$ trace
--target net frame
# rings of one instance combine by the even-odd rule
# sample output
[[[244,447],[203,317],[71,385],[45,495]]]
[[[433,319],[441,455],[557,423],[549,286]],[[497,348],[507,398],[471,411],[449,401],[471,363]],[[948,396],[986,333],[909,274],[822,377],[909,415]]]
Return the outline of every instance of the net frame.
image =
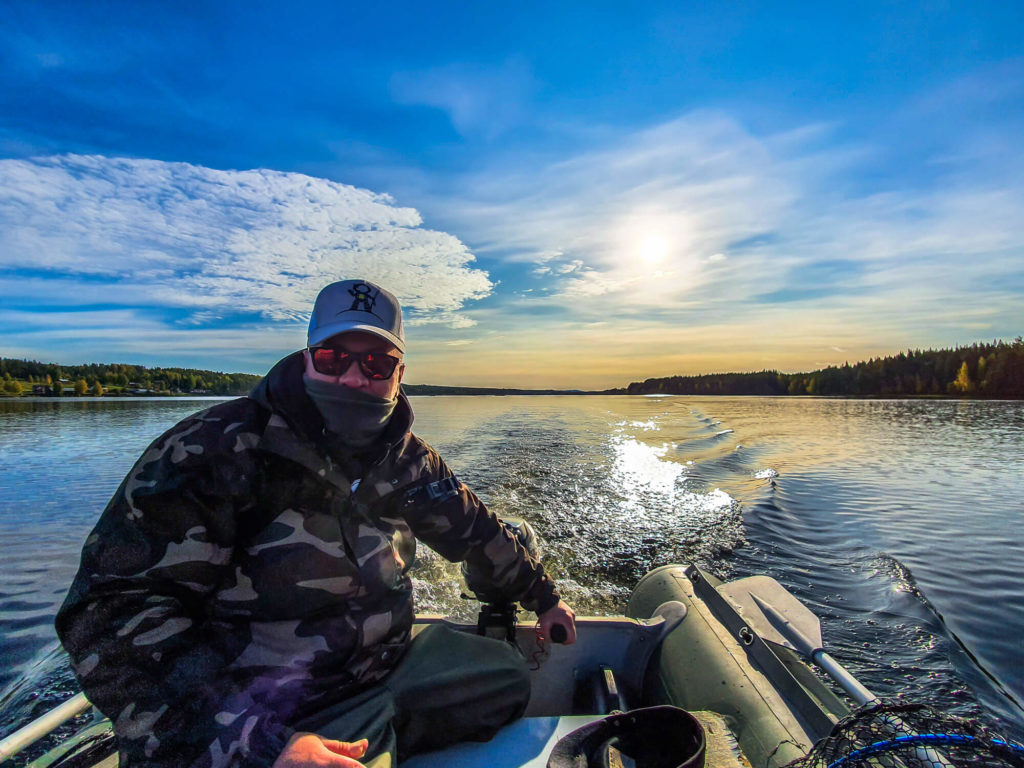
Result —
[[[942,713],[926,704],[884,700],[865,705],[837,723],[827,737],[822,739],[803,757],[789,763],[783,768],[1024,768],[1024,747],[976,721]]]

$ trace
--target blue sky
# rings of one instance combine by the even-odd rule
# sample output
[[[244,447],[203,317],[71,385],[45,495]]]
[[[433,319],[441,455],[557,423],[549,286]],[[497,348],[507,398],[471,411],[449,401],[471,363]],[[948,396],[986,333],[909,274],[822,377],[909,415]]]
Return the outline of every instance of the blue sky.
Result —
[[[322,284],[346,277],[376,278],[398,294],[408,311],[408,382],[598,388],[659,375],[770,368],[795,372],[915,347],[937,347],[1022,334],[1024,293],[1024,5],[1008,3],[746,4],[690,8],[678,3],[475,4],[205,3],[6,3],[0,43],[0,355],[63,362],[134,362],[259,372],[302,343],[309,305]]]

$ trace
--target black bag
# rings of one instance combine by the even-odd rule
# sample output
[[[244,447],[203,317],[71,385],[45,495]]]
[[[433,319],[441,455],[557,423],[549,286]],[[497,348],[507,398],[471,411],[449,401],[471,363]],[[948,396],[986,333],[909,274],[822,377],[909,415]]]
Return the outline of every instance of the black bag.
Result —
[[[625,713],[613,714],[579,728],[562,738],[552,749],[546,768],[704,768],[706,743],[703,727],[694,716],[680,708],[666,705],[632,710]]]

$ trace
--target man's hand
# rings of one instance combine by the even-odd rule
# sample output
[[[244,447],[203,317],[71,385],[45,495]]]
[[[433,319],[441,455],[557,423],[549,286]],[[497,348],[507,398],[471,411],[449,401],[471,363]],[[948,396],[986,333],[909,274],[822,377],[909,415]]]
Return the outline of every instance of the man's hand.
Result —
[[[358,760],[365,754],[368,744],[366,739],[351,743],[325,739],[313,733],[307,732],[297,732],[291,738],[273,764],[272,768],[364,768]]]
[[[552,629],[557,626],[563,628],[566,640],[560,641],[564,644],[573,644],[576,640],[575,614],[569,606],[560,599],[557,604],[538,616],[541,633],[544,639],[552,640]]]

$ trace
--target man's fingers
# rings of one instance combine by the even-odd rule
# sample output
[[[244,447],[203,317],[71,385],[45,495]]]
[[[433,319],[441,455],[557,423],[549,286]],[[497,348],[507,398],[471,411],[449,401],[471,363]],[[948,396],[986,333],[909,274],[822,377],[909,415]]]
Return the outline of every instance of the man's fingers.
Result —
[[[272,768],[313,768],[317,766],[324,768],[365,768],[358,760],[366,751],[368,744],[366,738],[352,743],[321,738],[318,734],[307,732],[296,732],[291,738],[273,764]]]
[[[573,621],[560,621],[553,624],[549,632],[551,641],[555,643],[570,645],[576,642],[576,629]]]
[[[576,628],[574,622],[569,621],[563,630],[566,635],[566,639],[562,641],[565,644],[573,644],[576,642],[577,636]]]
[[[366,768],[363,764],[356,759],[343,755],[332,753],[332,756],[327,764],[331,768]]]
[[[565,602],[560,600],[557,604],[546,611],[538,617],[541,630],[544,637],[556,643],[569,644],[575,643],[576,638],[575,615]]]
[[[366,752],[368,745],[368,739],[362,739],[356,742],[346,742],[334,740],[322,739],[323,743],[326,748],[335,753],[347,757],[357,759],[362,757]]]

